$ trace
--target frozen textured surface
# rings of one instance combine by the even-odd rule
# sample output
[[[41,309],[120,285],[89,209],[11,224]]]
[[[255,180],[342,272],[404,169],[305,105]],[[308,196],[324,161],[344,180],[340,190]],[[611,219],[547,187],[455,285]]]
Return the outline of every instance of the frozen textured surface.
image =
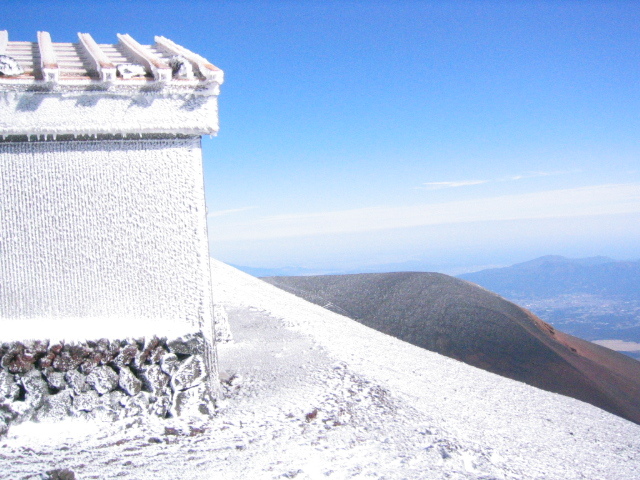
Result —
[[[204,342],[200,333],[176,339],[152,337],[109,341],[105,339],[82,342],[49,344],[45,342],[7,342],[0,344],[0,435],[8,428],[29,420],[53,422],[75,417],[98,421],[113,420],[137,416],[157,415],[163,418],[174,416],[188,410],[209,410],[213,404],[206,387],[209,378],[203,367]],[[176,356],[173,346],[190,343],[190,353]],[[165,368],[170,362],[172,369]]]
[[[155,37],[155,45],[141,45],[129,35],[118,35],[119,44],[97,44],[89,33],[79,33],[79,43],[54,43],[48,32],[38,32],[38,43],[8,41],[8,32],[0,29],[0,137],[8,135],[50,135],[153,134],[214,135],[218,130],[217,98],[223,79],[223,72],[200,56],[163,37]]]
[[[589,405],[479,370],[385,335],[281,291],[261,281],[214,261],[214,293],[227,309],[234,341],[219,345],[220,362],[226,396],[215,418],[208,422],[164,421],[99,423],[66,422],[16,425],[0,443],[0,478],[40,480],[42,472],[67,468],[83,479],[287,479],[346,479],[351,478],[493,480],[520,479],[560,480],[587,479],[635,480],[640,477],[640,427]]]
[[[214,134],[218,131],[218,120],[217,97],[190,93],[153,93],[141,91],[118,93],[100,91],[62,92],[53,93],[39,92],[4,92],[0,91],[0,135],[126,134],[158,133],[195,135]]]
[[[198,330],[202,321],[212,319],[205,206],[199,138],[185,139],[124,141],[0,142],[0,218],[2,222],[0,233],[0,317],[3,341],[35,337],[82,338],[114,338],[122,335],[122,328],[131,325],[130,335],[143,333],[179,334],[181,330]],[[48,325],[43,332],[37,329],[41,324]]]

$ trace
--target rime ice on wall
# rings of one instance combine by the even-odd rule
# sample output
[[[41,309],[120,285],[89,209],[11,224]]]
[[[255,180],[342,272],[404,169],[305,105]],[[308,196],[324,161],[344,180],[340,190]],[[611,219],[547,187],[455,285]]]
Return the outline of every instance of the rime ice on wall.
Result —
[[[203,339],[203,354],[211,396],[216,397],[217,377],[205,207],[199,138],[203,134],[216,135],[218,128],[217,98],[224,73],[201,56],[159,35],[153,45],[142,45],[130,36],[117,34],[118,44],[99,44],[87,33],[78,33],[78,43],[55,43],[48,32],[37,32],[37,42],[10,41],[8,32],[0,29],[0,55],[20,68],[3,68],[0,77],[0,343],[33,339],[78,342],[155,336],[170,338],[199,331]]]
[[[0,142],[0,220],[0,318],[5,321],[33,320],[80,319],[74,329],[92,328],[91,323],[117,318],[120,325],[123,319],[157,321],[159,326],[167,322],[185,322],[198,330],[202,319],[212,319],[200,138],[191,139],[43,142]]]

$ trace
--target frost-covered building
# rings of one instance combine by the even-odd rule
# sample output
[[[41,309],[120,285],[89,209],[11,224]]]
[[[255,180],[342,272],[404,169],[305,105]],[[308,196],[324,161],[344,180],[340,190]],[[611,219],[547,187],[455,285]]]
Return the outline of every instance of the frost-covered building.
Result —
[[[7,353],[12,340],[52,340],[34,354],[26,344],[22,364],[36,358],[30,366],[14,365],[12,373],[32,370],[47,356],[59,359],[62,354],[49,351],[59,339],[63,347],[71,341],[137,338],[142,353],[153,334],[167,342],[193,334],[205,339],[207,370],[216,373],[205,200],[203,185],[201,135],[215,135],[218,130],[217,98],[224,73],[200,56],[164,37],[156,36],[154,45],[141,45],[129,35],[119,35],[117,44],[98,44],[89,34],[79,33],[77,43],[54,43],[47,32],[37,32],[37,42],[9,41],[8,31],[0,31],[0,337],[3,367],[18,362],[19,352]],[[109,353],[95,365],[109,365]],[[190,350],[187,340],[180,349]],[[111,344],[112,357],[119,354]]]

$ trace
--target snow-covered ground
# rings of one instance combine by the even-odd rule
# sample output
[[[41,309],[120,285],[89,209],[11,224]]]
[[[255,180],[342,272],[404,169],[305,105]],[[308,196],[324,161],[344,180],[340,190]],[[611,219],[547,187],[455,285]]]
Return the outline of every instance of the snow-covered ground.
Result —
[[[409,479],[640,479],[640,426],[573,399],[543,391],[477,369],[405,343],[302,300],[216,261],[212,261],[215,299],[227,309],[234,341],[220,345],[218,351],[226,395],[216,417],[207,422],[203,420],[157,421],[88,425],[70,421],[51,425],[31,424],[12,427],[7,437],[0,440],[0,478],[38,478],[42,472],[65,467],[75,472],[77,478],[179,479],[364,478]]]

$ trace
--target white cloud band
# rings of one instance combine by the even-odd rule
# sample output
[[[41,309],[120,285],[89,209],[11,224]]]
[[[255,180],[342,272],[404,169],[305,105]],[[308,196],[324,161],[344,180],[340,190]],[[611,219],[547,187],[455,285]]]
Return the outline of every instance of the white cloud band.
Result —
[[[228,224],[221,228],[214,226],[211,230],[214,241],[221,241],[278,238],[361,232],[411,227],[469,222],[556,218],[635,213],[640,213],[640,183],[602,185],[452,202],[393,207],[382,206],[349,210],[263,217],[252,222]]]

